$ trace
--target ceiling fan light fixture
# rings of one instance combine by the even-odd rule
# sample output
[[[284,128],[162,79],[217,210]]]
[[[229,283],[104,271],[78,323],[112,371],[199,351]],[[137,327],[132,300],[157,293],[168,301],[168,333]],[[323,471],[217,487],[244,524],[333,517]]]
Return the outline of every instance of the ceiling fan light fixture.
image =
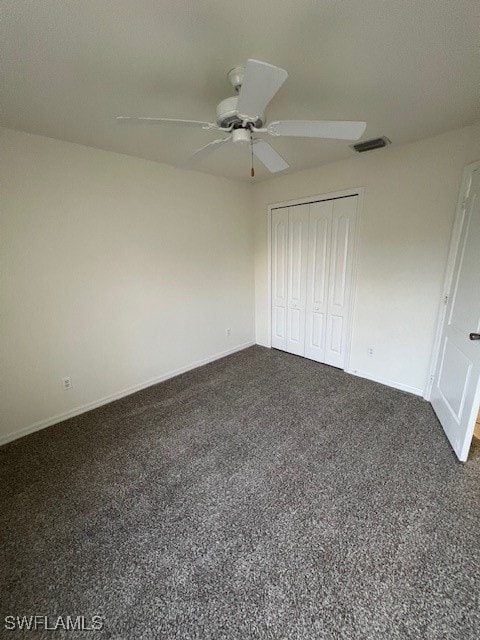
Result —
[[[232,130],[232,141],[235,143],[246,143],[251,144],[251,134],[249,130],[241,128],[237,128]]]

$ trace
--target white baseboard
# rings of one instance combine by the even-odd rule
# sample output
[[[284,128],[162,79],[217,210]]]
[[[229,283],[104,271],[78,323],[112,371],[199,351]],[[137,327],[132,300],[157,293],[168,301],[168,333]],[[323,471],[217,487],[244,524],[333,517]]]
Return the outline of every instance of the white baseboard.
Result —
[[[360,377],[376,382],[383,384],[387,386],[411,393],[415,395],[422,396],[426,399],[424,395],[424,390],[419,388],[414,387],[380,377],[373,376],[370,374],[362,371],[354,370],[345,370],[345,373],[351,374]],[[256,344],[267,348],[271,348],[271,346],[267,344],[257,341]]]
[[[376,382],[383,384],[387,386],[401,390],[419,396],[423,396],[424,390],[419,388],[414,387],[401,383],[380,377],[374,376],[368,373],[362,371],[356,370],[349,370],[345,372],[347,373],[370,380]]]
[[[86,404],[80,406],[68,411],[37,422],[14,432],[0,436],[0,446],[34,432],[53,425],[119,399],[151,386],[182,374],[257,344],[252,341],[237,346],[182,367],[168,372],[157,377]]]

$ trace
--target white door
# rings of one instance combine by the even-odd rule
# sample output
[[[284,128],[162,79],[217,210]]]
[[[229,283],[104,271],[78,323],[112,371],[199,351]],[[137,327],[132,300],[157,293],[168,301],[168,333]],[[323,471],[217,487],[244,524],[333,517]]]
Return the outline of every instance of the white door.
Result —
[[[333,210],[333,200],[311,203],[310,207],[309,228],[309,237],[306,314],[305,356],[319,362],[325,362],[325,349],[328,303],[328,291],[330,256],[330,245],[331,225]]]
[[[288,239],[288,208],[277,209],[272,211],[272,347],[284,350],[287,348],[287,261]]]
[[[452,288],[447,305],[445,319],[441,337],[439,357],[434,377],[431,400],[434,409],[456,454],[461,461],[466,461],[471,442],[480,398],[480,323],[480,168],[472,172],[469,195],[465,205],[464,219],[453,273]]]
[[[349,317],[351,301],[355,217],[358,197],[346,197],[333,200],[329,277],[325,356],[324,363],[344,369],[345,365]]]
[[[288,245],[288,282],[287,286],[288,294],[287,317],[287,339],[286,350],[291,353],[304,356],[305,352],[305,322],[306,298],[308,243],[309,204],[290,207],[288,211],[289,222]]]

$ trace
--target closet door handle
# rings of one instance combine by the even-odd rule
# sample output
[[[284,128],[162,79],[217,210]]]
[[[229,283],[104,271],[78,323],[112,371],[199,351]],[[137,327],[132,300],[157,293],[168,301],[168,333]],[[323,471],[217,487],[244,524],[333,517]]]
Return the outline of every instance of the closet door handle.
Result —
[[[469,339],[472,340],[480,340],[480,333],[470,333],[469,335]]]

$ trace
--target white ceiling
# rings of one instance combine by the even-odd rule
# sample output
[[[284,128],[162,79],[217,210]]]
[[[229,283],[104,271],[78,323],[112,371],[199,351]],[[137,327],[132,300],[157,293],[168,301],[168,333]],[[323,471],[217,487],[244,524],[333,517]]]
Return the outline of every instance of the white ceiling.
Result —
[[[396,145],[467,125],[480,119],[479,89],[480,85],[480,2],[471,0],[214,0],[3,0],[1,28],[3,88],[1,124],[8,127],[180,166],[194,150],[219,136],[214,132],[166,127],[116,125],[116,115],[158,116],[214,121],[216,103],[233,93],[225,75],[228,70],[252,57],[285,68],[290,76],[267,110],[267,119],[330,119],[365,120],[368,124],[364,139],[385,135]],[[353,155],[348,142],[274,138],[270,141],[289,163],[291,172]],[[249,179],[249,155],[240,144],[223,148],[202,163],[200,170],[233,178]],[[256,180],[271,176],[258,167]]]

